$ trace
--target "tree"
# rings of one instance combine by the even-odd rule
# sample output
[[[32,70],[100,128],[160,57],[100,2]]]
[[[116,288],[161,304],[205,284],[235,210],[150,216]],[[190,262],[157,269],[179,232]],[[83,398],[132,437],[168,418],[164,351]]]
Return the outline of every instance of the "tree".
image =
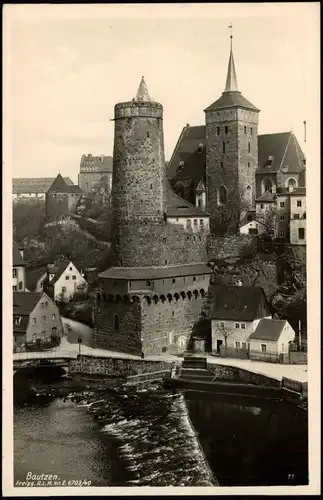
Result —
[[[227,328],[223,322],[218,325],[217,327],[217,331],[218,331],[220,335],[224,337],[225,348],[227,349],[227,341],[228,337],[232,335],[233,331],[234,330],[230,330],[228,327]]]
[[[237,232],[239,229],[241,220],[251,208],[250,200],[248,198],[244,186],[240,185],[239,187],[233,188],[224,193],[218,192],[218,202],[216,215],[213,218],[212,225],[213,225],[212,229],[219,234],[225,234],[229,232]]]
[[[275,208],[273,205],[268,208],[257,212],[254,220],[260,225],[260,233],[265,237],[271,238],[276,235],[277,213]]]

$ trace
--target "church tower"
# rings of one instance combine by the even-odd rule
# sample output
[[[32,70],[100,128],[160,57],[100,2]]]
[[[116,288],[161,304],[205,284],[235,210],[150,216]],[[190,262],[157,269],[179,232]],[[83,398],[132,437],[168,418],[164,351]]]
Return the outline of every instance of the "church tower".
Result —
[[[207,210],[210,215],[210,225],[211,233],[215,234],[219,232],[231,231],[237,232],[241,215],[254,207],[255,189],[255,176],[258,160],[258,118],[259,110],[243,96],[238,87],[232,44],[232,33],[230,39],[231,43],[229,61],[225,88],[221,97],[205,109],[206,133],[206,169],[207,191]]]
[[[139,265],[160,265],[164,262],[161,255],[158,251],[152,252],[154,245],[154,227],[158,232],[158,227],[164,224],[165,197],[164,175],[165,169],[163,127],[163,106],[151,99],[143,76],[136,95],[132,101],[115,104],[115,131],[113,165],[112,200],[113,217],[112,234],[112,244],[120,266],[131,267]]]

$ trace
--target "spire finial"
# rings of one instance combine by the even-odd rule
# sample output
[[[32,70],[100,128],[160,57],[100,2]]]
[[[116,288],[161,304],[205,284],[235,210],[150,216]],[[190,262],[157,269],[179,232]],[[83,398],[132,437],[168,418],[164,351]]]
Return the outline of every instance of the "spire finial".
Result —
[[[230,30],[230,49],[232,52],[232,46],[233,36],[232,32],[233,34],[233,28],[232,21],[228,27]]]
[[[143,75],[136,95],[136,101],[151,101],[148,91],[147,86],[144,79],[144,77]]]

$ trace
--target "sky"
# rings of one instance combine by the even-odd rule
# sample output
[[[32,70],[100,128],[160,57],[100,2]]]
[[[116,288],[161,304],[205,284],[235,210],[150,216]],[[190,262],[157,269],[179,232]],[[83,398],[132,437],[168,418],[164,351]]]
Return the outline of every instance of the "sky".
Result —
[[[164,106],[164,132],[166,161],[170,158],[183,126],[204,124],[204,109],[218,98],[224,90],[230,45],[228,24],[233,24],[233,46],[239,89],[245,97],[261,110],[259,118],[259,134],[293,130],[306,154],[303,120],[307,120],[307,134],[311,134],[311,117],[317,108],[319,88],[319,5],[315,3],[279,4],[192,4],[120,6],[106,5],[71,6],[67,5],[7,6],[4,12],[5,34],[5,104],[8,120],[6,130],[10,140],[9,155],[13,177],[55,177],[59,171],[76,182],[82,154],[112,155],[114,134],[113,112],[115,103],[130,100],[135,96],[141,77],[145,77],[150,96]]]

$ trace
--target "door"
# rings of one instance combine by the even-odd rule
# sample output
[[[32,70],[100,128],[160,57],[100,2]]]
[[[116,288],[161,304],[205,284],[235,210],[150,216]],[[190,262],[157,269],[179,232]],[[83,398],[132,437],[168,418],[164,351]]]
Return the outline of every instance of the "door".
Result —
[[[217,352],[220,353],[220,348],[223,343],[223,341],[221,340],[217,340]]]

